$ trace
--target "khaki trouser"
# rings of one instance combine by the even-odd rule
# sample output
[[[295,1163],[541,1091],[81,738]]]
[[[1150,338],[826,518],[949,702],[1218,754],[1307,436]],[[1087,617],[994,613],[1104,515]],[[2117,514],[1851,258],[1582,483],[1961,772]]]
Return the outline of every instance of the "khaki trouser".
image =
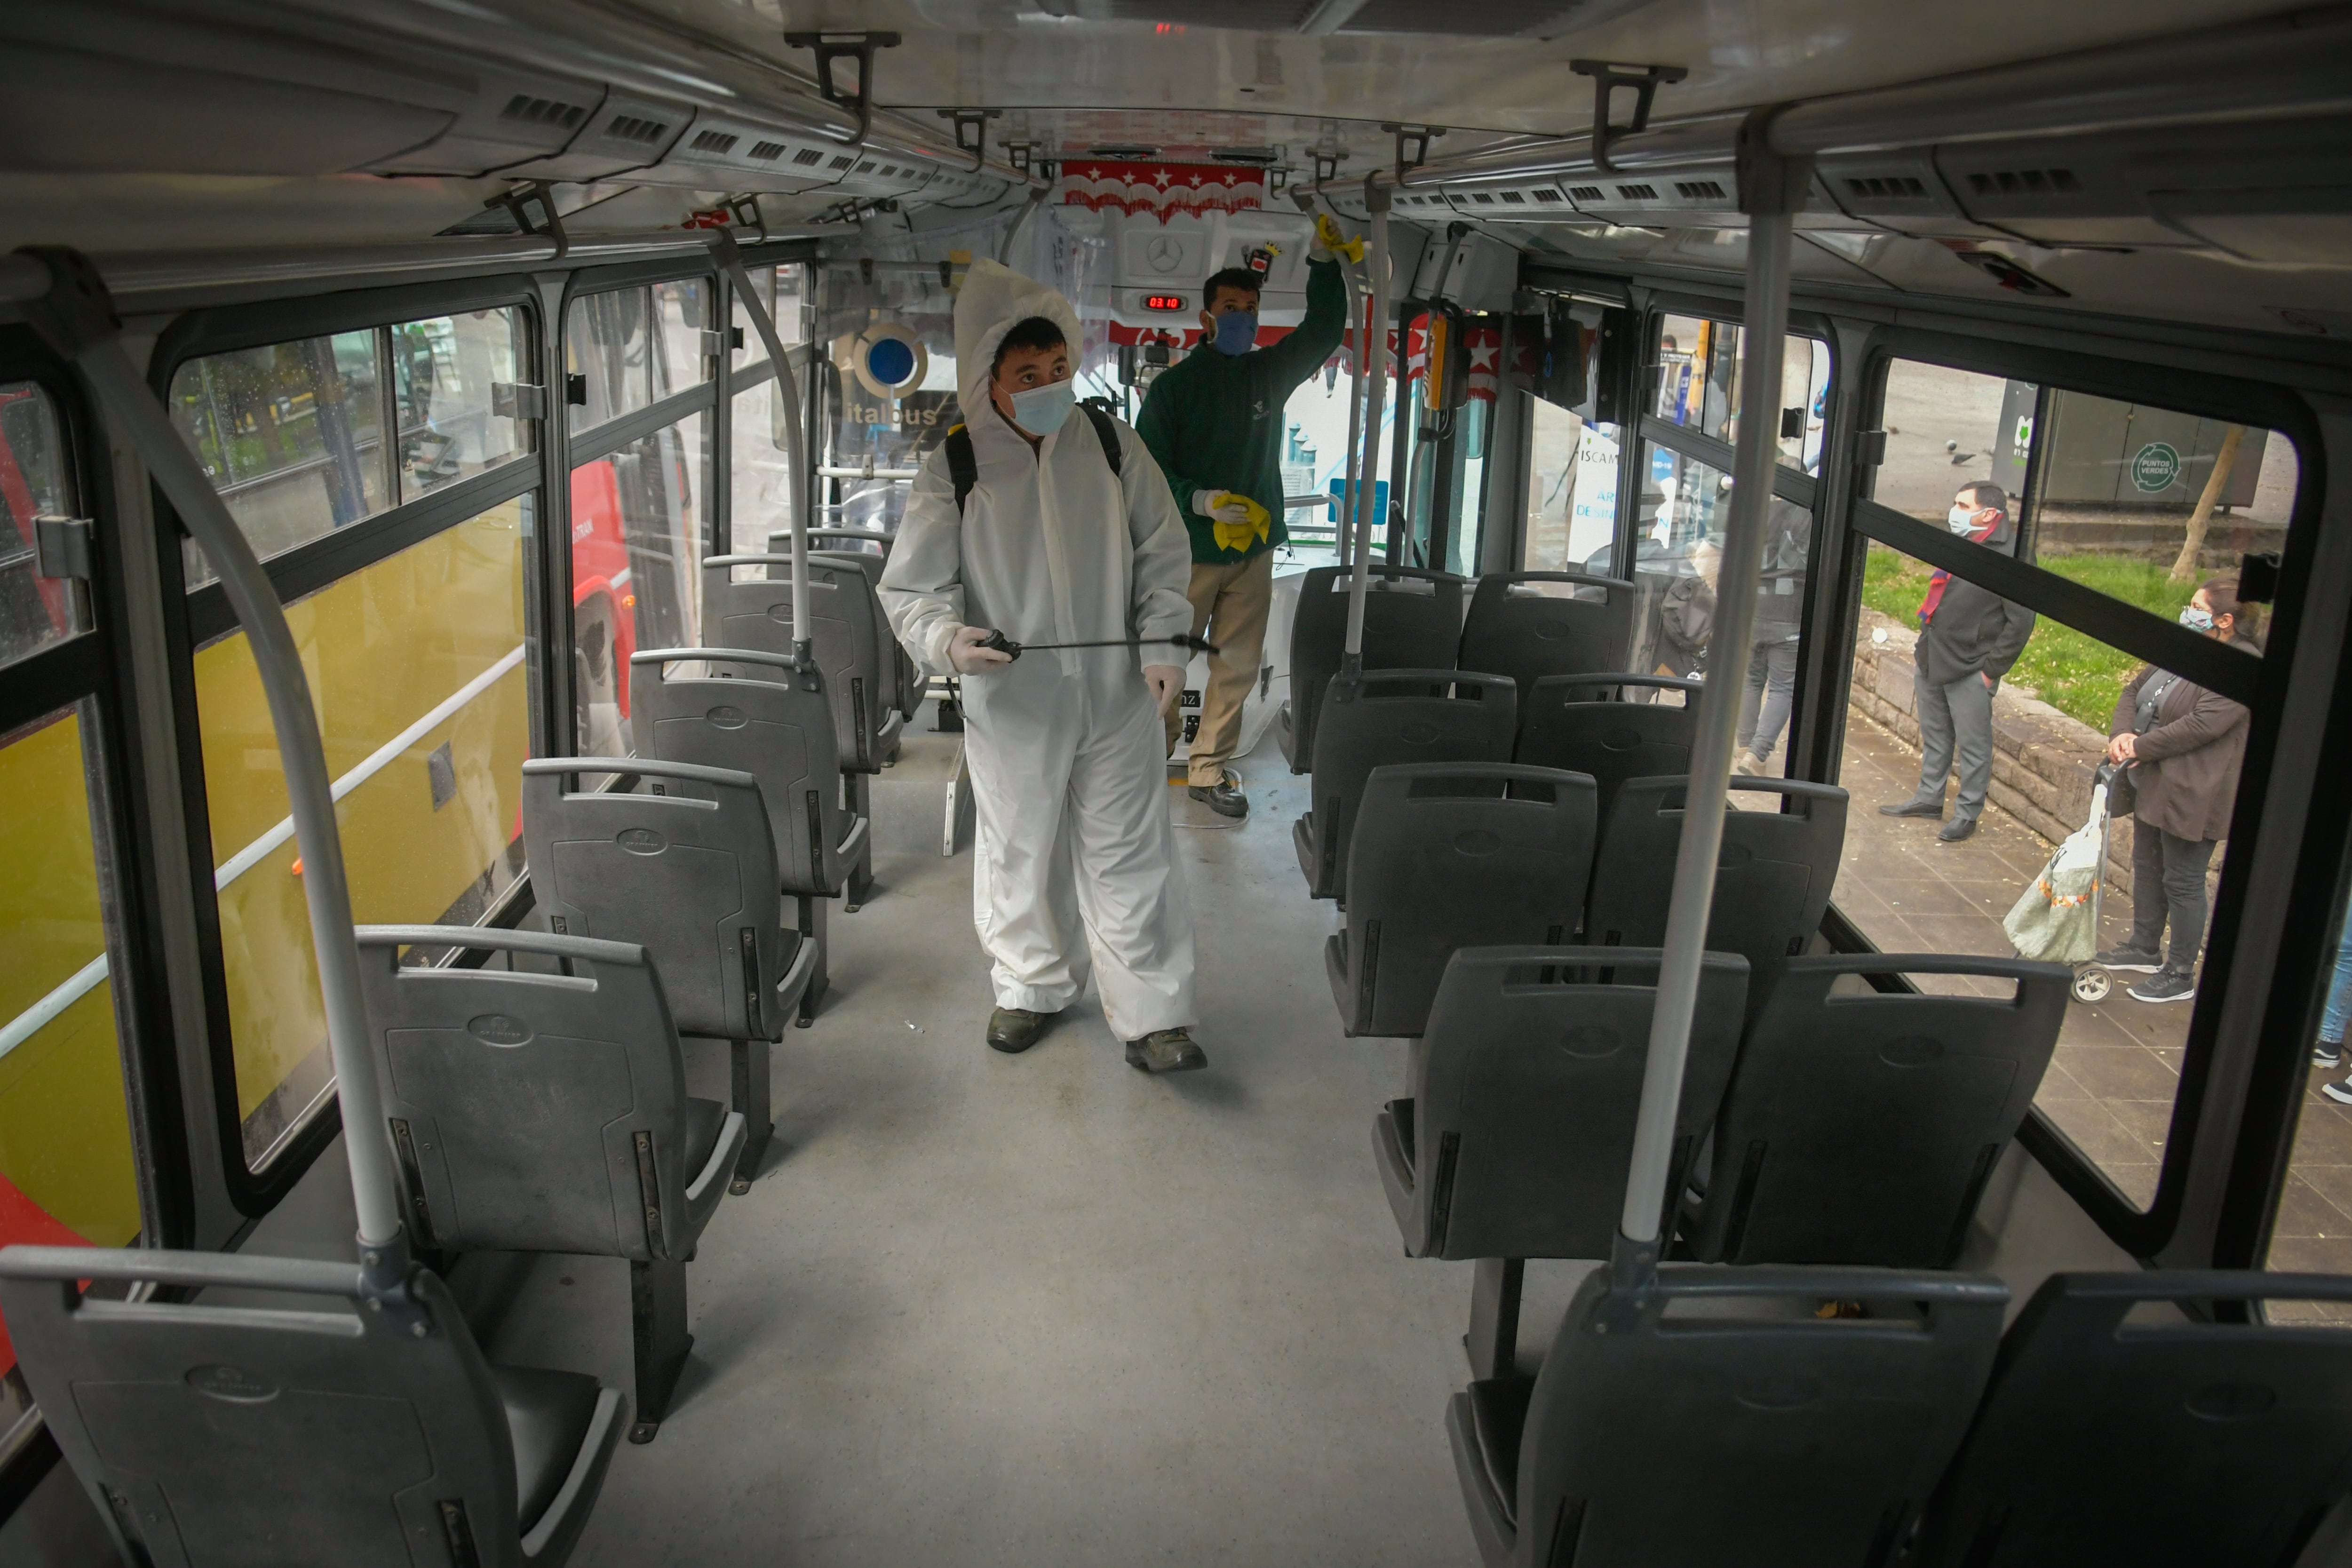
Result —
[[[1238,744],[1244,702],[1250,688],[1258,678],[1263,660],[1263,644],[1270,610],[1273,551],[1266,550],[1238,563],[1193,564],[1187,595],[1193,609],[1192,633],[1217,646],[1222,652],[1209,657],[1209,680],[1190,754],[1189,779],[1193,785],[1213,786],[1221,782]],[[1166,731],[1171,754],[1181,734],[1182,710],[1180,700],[1168,713]]]

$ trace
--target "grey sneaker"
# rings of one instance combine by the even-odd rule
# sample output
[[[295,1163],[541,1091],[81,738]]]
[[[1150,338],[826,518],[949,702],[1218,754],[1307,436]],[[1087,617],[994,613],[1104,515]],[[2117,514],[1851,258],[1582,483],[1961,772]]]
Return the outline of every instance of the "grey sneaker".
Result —
[[[2147,1004],[2192,1001],[2196,989],[2192,975],[2187,972],[2166,968],[2158,970],[2151,979],[2132,985],[2126,993],[2133,998]]]
[[[2161,955],[2155,951],[2137,948],[2127,944],[2096,953],[2094,962],[2100,966],[2115,972],[2156,973],[2162,966]]]
[[[999,1051],[1009,1054],[1018,1054],[1029,1048],[1040,1037],[1048,1020],[1055,1015],[1016,1008],[998,1007],[992,1012],[986,1034],[987,1045]]]
[[[1127,1044],[1126,1059],[1129,1065],[1149,1073],[1156,1074],[1202,1069],[1207,1066],[1206,1056],[1183,1027],[1156,1031]]]

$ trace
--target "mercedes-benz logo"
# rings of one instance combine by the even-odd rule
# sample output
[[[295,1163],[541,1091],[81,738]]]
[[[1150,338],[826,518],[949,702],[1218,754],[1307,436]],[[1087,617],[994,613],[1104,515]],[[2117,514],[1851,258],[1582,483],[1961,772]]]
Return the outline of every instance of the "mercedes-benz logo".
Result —
[[[1183,261],[1183,247],[1175,237],[1164,234],[1154,237],[1148,244],[1145,254],[1146,259],[1155,270],[1164,273],[1175,270]]]

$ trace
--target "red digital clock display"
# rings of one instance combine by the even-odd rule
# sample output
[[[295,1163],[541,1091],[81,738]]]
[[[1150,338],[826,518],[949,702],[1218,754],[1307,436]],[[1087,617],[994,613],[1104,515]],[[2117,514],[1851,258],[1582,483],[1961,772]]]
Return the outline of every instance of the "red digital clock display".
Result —
[[[1145,296],[1143,303],[1145,309],[1157,311],[1181,311],[1186,307],[1183,296],[1170,294],[1152,294]]]

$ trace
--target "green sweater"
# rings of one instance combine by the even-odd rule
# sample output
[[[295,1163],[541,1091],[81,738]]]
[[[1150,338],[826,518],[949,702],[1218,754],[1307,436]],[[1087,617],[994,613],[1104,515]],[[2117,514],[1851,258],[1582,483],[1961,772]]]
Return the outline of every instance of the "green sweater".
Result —
[[[1305,321],[1276,343],[1239,355],[1221,353],[1204,342],[1155,379],[1141,409],[1135,427],[1163,471],[1187,523],[1195,563],[1231,563],[1282,543],[1287,539],[1281,465],[1286,405],[1290,393],[1320,367],[1340,343],[1346,325],[1345,289],[1337,261],[1310,261]],[[1216,544],[1213,521],[1192,510],[1196,490],[1238,491],[1267,509],[1272,520],[1267,540],[1239,552]]]

